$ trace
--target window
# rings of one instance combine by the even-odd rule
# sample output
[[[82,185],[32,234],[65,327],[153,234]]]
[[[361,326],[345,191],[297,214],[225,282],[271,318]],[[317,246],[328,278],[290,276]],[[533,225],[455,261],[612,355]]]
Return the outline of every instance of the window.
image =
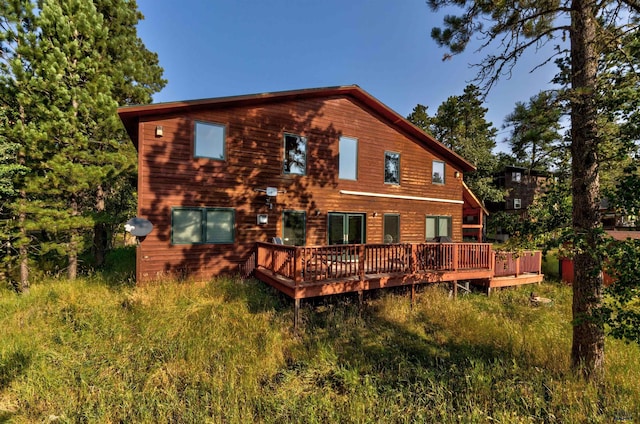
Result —
[[[172,244],[190,244],[213,243],[234,243],[234,222],[235,218],[233,209],[221,208],[173,208],[172,213],[171,232]]]
[[[515,171],[513,172],[512,173],[512,177],[511,175],[512,182],[520,182],[521,180],[521,172],[517,172]]]
[[[521,199],[517,198],[514,198],[513,201],[513,208],[516,209],[521,209]]]
[[[383,242],[386,243],[400,243],[400,216],[396,214],[385,214],[383,221],[383,231],[384,235]]]
[[[392,152],[385,152],[385,167],[384,174],[385,178],[383,182],[391,184],[400,184],[400,154]]]
[[[435,161],[435,159],[432,163],[432,184],[445,184],[445,163],[441,161]]]
[[[225,129],[224,125],[200,122],[196,122],[195,125],[194,152],[194,156],[221,160],[225,160]]]
[[[306,175],[306,156],[307,138],[295,135],[285,134],[284,139],[284,159],[283,161],[285,174],[291,174]]]
[[[357,167],[358,139],[347,137],[341,137],[339,143],[339,179],[357,180]]]
[[[303,246],[305,245],[305,240],[306,236],[305,232],[306,224],[306,213],[303,211],[283,211],[283,238],[284,244],[290,245]]]
[[[446,236],[451,237],[451,216],[426,216],[426,240],[431,240],[437,237],[441,237]]]

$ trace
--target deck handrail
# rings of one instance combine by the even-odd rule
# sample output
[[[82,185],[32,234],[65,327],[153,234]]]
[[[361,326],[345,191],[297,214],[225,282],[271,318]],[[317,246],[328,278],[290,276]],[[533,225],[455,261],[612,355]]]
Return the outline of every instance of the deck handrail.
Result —
[[[494,276],[498,277],[511,276],[517,276],[528,273],[533,274],[541,274],[542,252],[540,251],[533,251],[511,252],[496,251],[494,254],[495,258]]]
[[[262,267],[278,275],[294,281],[296,285],[318,281],[344,279],[364,279],[367,275],[380,274],[414,274],[434,272],[460,272],[478,270],[491,270],[494,276],[516,276],[526,273],[541,273],[541,251],[531,251],[515,253],[494,251],[491,244],[483,243],[429,243],[357,244],[318,246],[295,246],[258,242],[256,246],[256,267]]]
[[[294,246],[276,244],[261,242],[256,243],[257,250],[256,267],[261,266],[277,274],[284,276],[284,277],[294,279],[296,274],[295,257],[296,247]]]

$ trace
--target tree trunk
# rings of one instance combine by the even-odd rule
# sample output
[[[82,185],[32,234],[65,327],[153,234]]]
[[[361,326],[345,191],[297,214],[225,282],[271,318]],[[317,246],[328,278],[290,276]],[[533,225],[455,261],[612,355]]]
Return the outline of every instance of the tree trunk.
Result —
[[[94,225],[94,232],[93,245],[94,259],[96,267],[100,267],[104,265],[106,252],[108,245],[108,236],[106,227],[103,222],[96,222]],[[96,211],[98,215],[98,220],[101,220],[100,215],[104,213],[105,209],[105,194],[102,185],[99,184],[96,195]]]
[[[69,243],[68,256],[68,267],[67,271],[68,279],[72,281],[77,278],[78,262],[78,244],[77,229],[71,229],[71,239]]]
[[[78,229],[73,227],[70,231],[70,240],[68,246],[68,279],[72,281],[76,279],[77,275],[78,265],[78,237]],[[74,196],[71,201],[71,212],[72,218],[77,217],[78,213],[78,207],[76,198]],[[73,225],[75,225],[75,221],[73,221]]]
[[[106,253],[108,246],[108,233],[105,224],[101,222],[95,223],[93,228],[94,234],[93,240],[94,256],[95,267],[100,267],[104,265],[105,261]]]
[[[26,228],[26,213],[24,210],[24,205],[26,201],[26,194],[23,189],[20,193],[21,198],[20,205],[21,210],[18,215],[20,240],[19,241],[19,260],[20,274],[19,291],[22,293],[28,293],[30,287],[29,280],[28,253],[28,236]]]
[[[592,0],[574,0],[572,4],[571,69],[572,94],[571,98],[572,176],[573,210],[573,227],[575,234],[586,245],[575,255],[575,276],[573,286],[573,321],[572,366],[587,379],[596,382],[602,382],[604,378],[604,325],[599,319],[599,311],[602,305],[602,261],[598,254],[598,237],[596,233],[600,226],[599,213],[599,183],[597,149],[598,145],[597,122],[597,110],[595,101],[598,54],[596,47],[596,20]]]
[[[20,271],[20,286],[19,291],[22,293],[28,293],[30,287],[29,280],[28,256],[27,251],[27,247],[23,245],[19,249]]]

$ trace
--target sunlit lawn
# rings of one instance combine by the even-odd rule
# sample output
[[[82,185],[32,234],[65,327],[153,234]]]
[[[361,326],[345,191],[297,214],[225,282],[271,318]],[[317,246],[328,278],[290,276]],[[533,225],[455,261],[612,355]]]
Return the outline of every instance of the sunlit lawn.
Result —
[[[554,301],[550,306],[532,307],[528,300],[531,287],[497,291],[490,297],[477,293],[450,300],[447,290],[432,286],[419,291],[412,309],[408,294],[388,291],[367,294],[362,310],[350,295],[303,303],[302,324],[299,333],[292,332],[292,302],[256,280],[221,279],[205,283],[176,283],[138,287],[95,276],[76,281],[46,280],[33,284],[30,294],[21,297],[6,289],[0,291],[0,422],[216,422],[235,423],[258,422],[506,422],[612,422],[616,420],[640,420],[640,347],[608,339],[606,391],[600,396],[594,388],[574,378],[569,369],[570,336],[570,288],[557,284],[536,285],[535,292]]]

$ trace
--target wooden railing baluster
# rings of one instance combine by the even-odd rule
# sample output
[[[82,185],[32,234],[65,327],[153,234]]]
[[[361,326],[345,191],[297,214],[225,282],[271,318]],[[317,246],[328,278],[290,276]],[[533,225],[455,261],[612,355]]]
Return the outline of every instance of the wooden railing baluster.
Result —
[[[273,273],[289,279],[297,286],[306,283],[327,280],[337,280],[355,277],[361,280],[372,274],[416,274],[436,272],[446,272],[489,271],[492,277],[520,276],[524,274],[541,274],[541,252],[522,252],[517,255],[507,252],[495,252],[490,244],[478,243],[409,243],[314,246],[299,247],[258,242],[255,251],[255,267],[269,270]]]

